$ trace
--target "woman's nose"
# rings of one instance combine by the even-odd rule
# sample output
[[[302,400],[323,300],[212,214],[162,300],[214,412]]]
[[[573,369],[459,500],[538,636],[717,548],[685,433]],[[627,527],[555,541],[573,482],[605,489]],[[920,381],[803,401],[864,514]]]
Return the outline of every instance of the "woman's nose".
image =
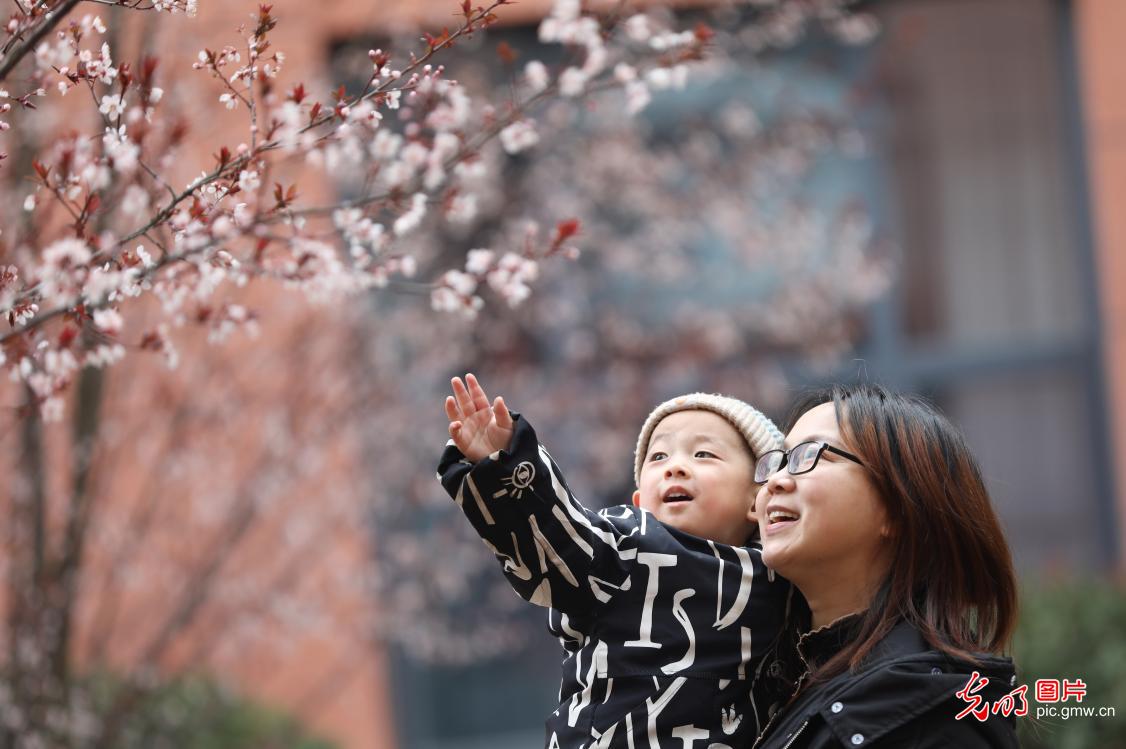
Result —
[[[781,468],[769,476],[764,486],[771,493],[791,491],[794,485],[793,477],[785,468]]]

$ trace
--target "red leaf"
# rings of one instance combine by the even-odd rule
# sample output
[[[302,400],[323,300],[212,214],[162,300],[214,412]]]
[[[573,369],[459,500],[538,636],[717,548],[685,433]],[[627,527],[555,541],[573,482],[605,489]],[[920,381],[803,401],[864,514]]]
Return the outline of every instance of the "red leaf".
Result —
[[[578,234],[581,225],[578,219],[572,218],[558,223],[556,229],[556,233],[552,246],[557,247],[569,238]]]
[[[519,54],[506,41],[502,41],[497,46],[496,50],[499,57],[505,64],[512,65],[517,61]]]
[[[75,326],[67,325],[60,333],[58,341],[59,348],[68,348],[78,335],[78,330]]]
[[[159,333],[151,331],[144,334],[139,345],[142,350],[147,350],[158,351],[163,348],[163,340]]]
[[[142,68],[142,81],[146,89],[151,88],[152,79],[159,62],[158,58],[150,56],[143,59]]]
[[[433,50],[450,42],[450,33],[448,28],[443,28],[442,33],[436,37],[428,33],[424,33],[424,37],[430,49]]]

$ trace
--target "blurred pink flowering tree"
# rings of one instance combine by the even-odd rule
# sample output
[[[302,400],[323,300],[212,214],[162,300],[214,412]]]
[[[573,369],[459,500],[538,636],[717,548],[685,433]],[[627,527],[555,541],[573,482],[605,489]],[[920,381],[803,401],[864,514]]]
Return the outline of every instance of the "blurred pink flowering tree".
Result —
[[[147,32],[173,14],[196,15],[196,0],[89,0],[81,10],[78,0],[16,0],[0,42],[0,313],[0,366],[10,377],[4,447],[14,476],[4,497],[7,663],[0,684],[0,726],[6,746],[131,746],[130,719],[163,678],[201,666],[222,669],[268,627],[282,650],[288,634],[347,631],[360,648],[391,637],[423,657],[458,661],[502,650],[514,637],[502,615],[512,598],[498,595],[487,627],[458,616],[474,576],[491,562],[439,508],[430,469],[417,466],[442,443],[427,414],[448,376],[470,363],[503,375],[507,395],[559,429],[588,485],[613,486],[625,476],[623,449],[650,399],[688,380],[691,367],[708,368],[710,387],[770,400],[774,348],[827,357],[848,345],[849,315],[881,290],[887,273],[872,257],[867,217],[857,210],[829,216],[795,202],[761,209],[785,182],[798,183],[823,153],[855,144],[848,126],[812,112],[761,124],[751,110],[722,111],[723,131],[662,145],[648,137],[640,118],[655,98],[691,94],[694,74],[721,69],[734,47],[753,54],[796,43],[811,23],[853,43],[871,38],[872,20],[848,12],[845,0],[753,0],[738,24],[717,34],[704,22],[686,30],[659,9],[628,15],[621,4],[597,11],[561,0],[538,26],[538,43],[561,50],[553,59],[525,59],[505,42],[497,49],[509,75],[501,89],[461,84],[475,76],[473,56],[445,58],[495,24],[507,1],[460,6],[457,26],[426,36],[414,52],[367,51],[357,86],[327,86],[318,71],[292,70],[273,41],[285,4],[259,6],[233,44],[208,39],[194,60],[122,56],[118,43],[135,10]],[[707,292],[681,293],[698,271],[693,235],[703,224],[730,241],[743,268],[770,267],[766,291],[743,305],[709,306]],[[244,118],[237,139],[203,144],[210,158],[190,164],[193,125],[231,112]],[[300,701],[314,702],[354,664],[344,660],[308,685]],[[94,694],[81,677],[99,667],[124,675],[111,696]],[[375,551],[335,544],[343,529],[375,527]],[[178,95],[177,87],[210,86],[205,98]]]

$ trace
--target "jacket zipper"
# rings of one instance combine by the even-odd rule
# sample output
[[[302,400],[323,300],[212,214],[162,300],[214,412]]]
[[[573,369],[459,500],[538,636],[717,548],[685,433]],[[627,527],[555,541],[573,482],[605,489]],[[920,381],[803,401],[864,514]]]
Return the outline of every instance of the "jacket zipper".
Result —
[[[810,719],[807,718],[798,728],[782,748],[783,749],[788,749],[798,738],[804,729],[808,724]]]
[[[769,729],[773,724],[776,719],[780,719],[785,709],[779,709],[774,715],[770,716],[766,724],[752,746],[752,749],[756,749],[765,737]],[[810,674],[808,670],[800,676],[795,685],[795,693],[798,691],[805,678]],[[787,749],[792,741],[796,737],[796,733],[791,739],[782,749]],[[798,732],[800,732],[808,721],[808,720],[799,727]]]
[[[810,675],[811,670],[801,651],[801,646],[809,635],[832,625],[826,625],[816,630],[802,634],[799,638],[796,647],[798,656],[805,668],[795,684],[794,695],[799,691],[806,677]],[[752,746],[752,749],[756,749],[763,740],[776,719],[780,718],[784,710],[780,709],[773,715],[769,719]],[[806,719],[781,749],[788,749],[808,723],[810,719]]]

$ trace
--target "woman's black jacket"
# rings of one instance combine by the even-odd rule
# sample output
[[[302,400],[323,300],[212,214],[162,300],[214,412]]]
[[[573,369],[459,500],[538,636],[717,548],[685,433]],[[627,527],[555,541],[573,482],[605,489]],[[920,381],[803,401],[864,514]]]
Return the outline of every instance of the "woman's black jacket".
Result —
[[[1014,717],[990,709],[1016,687],[1013,663],[1009,658],[981,656],[977,665],[951,658],[927,645],[916,628],[902,621],[875,648],[857,673],[848,671],[803,691],[789,704],[779,703],[754,749],[868,749],[1009,749],[1017,747]],[[824,663],[854,636],[859,617],[853,616],[801,637],[796,646],[798,670]],[[958,720],[956,716],[977,701],[971,694],[968,701],[957,696],[975,672],[990,681],[979,692],[978,714],[988,709],[984,722],[971,713]],[[1020,697],[1009,698],[1015,708],[1023,707]],[[784,658],[773,669],[776,675],[782,670]]]

